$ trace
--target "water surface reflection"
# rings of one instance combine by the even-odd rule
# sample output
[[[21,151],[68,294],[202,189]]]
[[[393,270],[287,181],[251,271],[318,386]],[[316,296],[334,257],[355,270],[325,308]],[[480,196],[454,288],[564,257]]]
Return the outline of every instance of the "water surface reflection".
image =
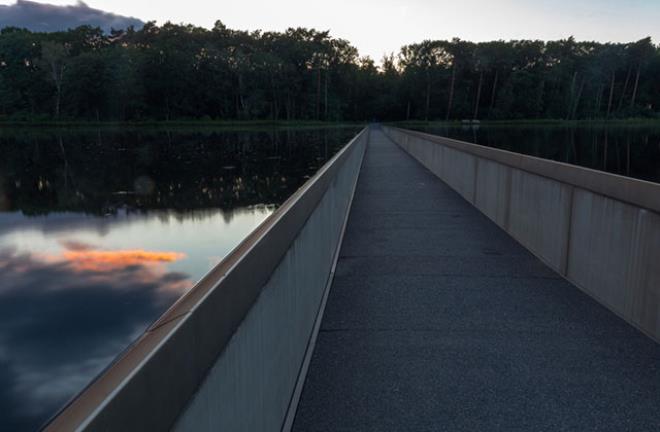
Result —
[[[34,430],[86,385],[191,286],[224,257],[357,131],[353,128],[306,131],[229,132],[207,131],[112,131],[68,133],[43,131],[0,134],[0,420],[2,430]]]
[[[422,131],[478,144],[563,162],[635,178],[656,182],[660,182],[660,126],[651,124],[647,125],[596,124],[592,125],[568,126],[536,125],[468,125],[460,127],[418,127],[414,128]]]

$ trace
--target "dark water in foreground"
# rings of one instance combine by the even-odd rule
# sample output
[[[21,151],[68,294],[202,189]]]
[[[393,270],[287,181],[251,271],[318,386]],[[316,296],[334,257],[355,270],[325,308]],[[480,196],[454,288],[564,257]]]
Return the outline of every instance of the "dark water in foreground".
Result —
[[[434,127],[411,128],[425,132],[497,148],[586,167],[598,170],[654,182],[660,182],[660,124],[653,126],[644,125],[578,126],[508,126],[504,125],[490,126]]]
[[[62,131],[26,130],[0,131],[0,431],[35,430],[99,373],[173,303],[268,216],[359,130],[358,128],[229,132],[225,131],[141,130]]]

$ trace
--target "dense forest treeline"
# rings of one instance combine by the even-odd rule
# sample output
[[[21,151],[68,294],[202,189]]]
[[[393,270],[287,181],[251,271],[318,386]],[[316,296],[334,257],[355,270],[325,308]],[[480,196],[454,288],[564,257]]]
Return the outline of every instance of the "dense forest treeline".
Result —
[[[368,57],[362,57],[348,41],[331,37],[329,33],[300,27],[282,32],[251,32],[231,30],[218,21],[212,30],[188,25],[147,23],[142,30],[113,31],[107,35],[99,28],[82,27],[64,32],[40,33],[9,27],[0,31],[0,121],[102,120],[131,121],[201,119],[210,120],[351,120],[562,119],[571,120],[660,116],[660,46],[655,46],[650,38],[624,44],[581,42],[570,39],[548,42],[528,40],[473,43],[455,39],[448,41],[427,41],[402,47],[399,53],[384,57],[380,66]]]

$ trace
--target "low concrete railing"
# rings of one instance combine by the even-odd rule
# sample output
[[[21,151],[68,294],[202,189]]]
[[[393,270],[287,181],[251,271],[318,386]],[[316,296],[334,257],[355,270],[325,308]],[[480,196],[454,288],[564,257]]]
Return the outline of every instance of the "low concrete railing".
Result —
[[[368,138],[369,132],[366,128],[346,146],[223,261],[174,305],[117,361],[75,399],[47,426],[46,430],[160,431],[167,430],[279,431],[290,426],[318,329]]]
[[[388,127],[384,129],[390,138],[552,268],[623,318],[660,342],[660,185],[566,164],[467,143],[413,131]]]

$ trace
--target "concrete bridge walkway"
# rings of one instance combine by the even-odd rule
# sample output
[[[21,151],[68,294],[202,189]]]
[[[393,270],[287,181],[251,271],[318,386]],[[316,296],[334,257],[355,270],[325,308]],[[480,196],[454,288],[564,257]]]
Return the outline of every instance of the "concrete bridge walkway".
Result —
[[[519,244],[377,130],[372,131],[333,284],[294,424],[294,431],[660,431],[660,346],[551,271]]]

